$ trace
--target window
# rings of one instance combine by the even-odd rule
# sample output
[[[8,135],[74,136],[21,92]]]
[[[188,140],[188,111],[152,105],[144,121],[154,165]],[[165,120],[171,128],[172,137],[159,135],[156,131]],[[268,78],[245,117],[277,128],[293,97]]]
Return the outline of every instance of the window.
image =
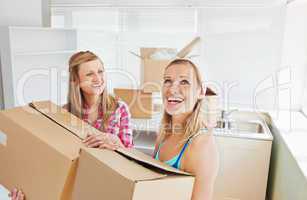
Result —
[[[137,8],[91,7],[80,6],[82,7],[60,7],[52,8],[52,27],[58,27],[77,28],[77,48],[81,50],[91,50],[98,54],[104,62],[106,68],[110,71],[108,80],[122,80],[108,83],[110,88],[119,87],[138,87],[140,78],[140,58],[130,52],[140,55],[139,51],[140,47],[166,47],[175,48],[179,50],[185,46],[198,33],[197,20],[197,9],[193,8]],[[117,73],[118,68],[122,73]],[[132,76],[135,81],[130,81]]]

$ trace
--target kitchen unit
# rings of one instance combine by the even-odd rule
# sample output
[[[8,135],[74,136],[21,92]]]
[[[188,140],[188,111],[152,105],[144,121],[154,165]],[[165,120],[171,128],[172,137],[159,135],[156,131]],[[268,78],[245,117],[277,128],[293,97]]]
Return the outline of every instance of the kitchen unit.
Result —
[[[218,147],[220,156],[220,166],[215,188],[214,196],[214,200],[265,200],[271,152],[271,148],[273,137],[266,123],[267,115],[262,113],[258,113],[243,111],[235,111],[226,119],[221,119],[215,129],[214,133]],[[154,144],[156,137],[156,133],[159,127],[161,116],[157,115],[150,120],[140,119],[133,119],[134,131],[135,147],[141,151],[150,155],[153,155]]]

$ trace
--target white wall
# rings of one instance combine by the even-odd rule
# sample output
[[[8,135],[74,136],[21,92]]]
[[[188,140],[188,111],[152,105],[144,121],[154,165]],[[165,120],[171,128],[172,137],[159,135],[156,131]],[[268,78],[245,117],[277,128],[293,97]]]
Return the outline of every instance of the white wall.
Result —
[[[290,68],[287,73],[283,73],[286,77],[284,82],[288,82],[288,89],[291,94],[291,98],[289,98],[292,108],[296,109],[300,108],[301,105],[307,107],[307,83],[306,79],[307,65],[307,0],[296,0],[287,5],[287,13],[286,20],[285,35],[283,45],[283,56],[282,65],[286,68]],[[304,90],[305,95],[302,94]]]
[[[81,50],[91,50],[98,54],[102,59],[108,72],[109,87],[111,92],[115,87],[136,88],[140,86],[141,72],[141,62],[140,58],[130,53],[131,50],[140,56],[140,47],[164,47],[175,48],[179,50],[194,38],[196,34],[195,9],[180,8],[165,8],[161,9],[151,8],[144,8],[140,9],[136,8],[72,8],[70,9],[65,8],[61,9],[53,9],[53,14],[60,16],[64,16],[64,20],[57,24],[53,22],[53,25],[63,25],[66,27],[72,27],[78,29],[77,40],[77,48]]]
[[[223,107],[242,107],[258,109],[262,110],[274,108],[277,94],[276,91],[274,78],[281,66],[282,43],[284,31],[284,22],[286,5],[283,1],[278,4],[268,4],[262,7],[227,7],[203,8],[200,14],[200,20],[201,36],[203,40],[202,57],[202,66],[204,66],[204,73],[208,81],[215,85],[220,95],[221,93],[223,100]]]
[[[51,17],[50,15],[49,0],[29,0],[25,1],[15,0],[0,0],[0,26],[50,26]],[[3,90],[2,77],[0,77],[0,110],[4,105],[3,94]],[[0,61],[0,69],[1,67],[1,59]],[[1,75],[1,68],[0,73]]]
[[[0,25],[3,26],[11,25],[18,26],[41,26],[42,24],[42,0],[29,0],[25,1],[15,0],[1,0],[0,3]]]
[[[284,0],[259,1],[254,0],[244,1],[218,1],[220,5],[225,4],[230,6],[223,6],[199,8],[200,12],[199,29],[203,42],[203,58],[201,68],[207,80],[214,81],[218,88],[218,92],[228,98],[225,104],[253,107],[263,109],[275,107],[277,92],[274,78],[276,74],[281,67],[282,46],[285,21],[286,5]],[[132,26],[118,26],[128,33],[116,35],[115,34],[122,33],[122,30],[93,30],[96,27],[91,24],[94,20],[86,20],[92,22],[90,23],[85,23],[78,35],[78,39],[83,42],[77,44],[79,49],[89,49],[93,48],[101,52],[101,56],[109,66],[124,69],[138,78],[139,60],[128,53],[128,50],[137,50],[141,46],[148,46],[157,44],[157,40],[160,46],[167,46],[171,44],[178,48],[182,47],[195,34],[195,30],[188,29],[191,32],[183,32],[177,35],[180,43],[176,42],[176,37],[172,37],[171,31],[168,38],[167,33],[157,33],[147,28],[141,29],[143,27],[141,21],[133,21],[125,23]],[[81,1],[68,0],[61,2],[53,0],[50,5],[75,5],[79,8]],[[205,4],[200,1],[184,1],[196,5],[209,5],[214,3],[214,1],[205,1]],[[71,26],[75,27],[75,24],[78,12],[73,12]],[[109,55],[111,51],[121,55],[121,59],[116,59]],[[106,43],[113,43],[109,39],[115,37],[114,44],[120,47],[106,46]],[[134,12],[134,20],[137,20],[140,15],[144,18],[142,13]],[[129,1],[129,5],[143,4],[139,1]],[[89,5],[92,3],[109,3],[106,1],[88,1]],[[117,20],[119,24],[124,22],[125,16]],[[123,3],[128,3],[128,1],[120,1],[115,4],[120,6],[119,2]],[[230,86],[234,81],[237,85],[229,89]],[[90,32],[95,35],[88,34],[87,28],[92,29]],[[186,4],[183,1],[177,4],[182,6]],[[250,6],[248,5],[258,4],[262,6]],[[166,1],[169,3],[175,3],[175,1]],[[157,2],[157,4],[165,5],[161,2]],[[244,7],[235,6],[244,4]],[[116,87],[122,86],[116,83]],[[140,36],[135,37],[137,32]],[[93,15],[93,19],[98,18]],[[150,26],[150,28],[155,28],[155,26]],[[102,40],[107,42],[97,42]]]
[[[284,2],[287,0],[145,0],[147,1],[141,0],[119,0],[115,1],[109,0],[51,0],[51,4],[55,6],[72,5],[78,6],[83,5],[94,5],[105,6],[109,5],[122,7],[129,6],[188,6],[186,5],[195,6],[243,6],[241,5],[248,6],[259,6],[270,4],[278,3],[282,1]]]
[[[2,77],[1,62],[1,55],[0,57],[0,110],[4,108],[4,99],[3,90]]]

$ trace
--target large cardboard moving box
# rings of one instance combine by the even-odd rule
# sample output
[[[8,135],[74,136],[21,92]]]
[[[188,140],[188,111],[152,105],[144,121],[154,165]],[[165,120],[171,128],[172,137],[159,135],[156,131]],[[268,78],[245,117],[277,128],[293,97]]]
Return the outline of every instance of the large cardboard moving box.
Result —
[[[185,200],[190,198],[194,181],[194,177],[170,167],[161,162],[157,161],[146,155],[133,149],[128,150],[122,149],[115,151],[96,149],[83,149],[79,161],[80,149],[84,147],[81,141],[89,131],[94,134],[100,133],[99,131],[55,104],[46,101],[44,102],[35,102],[28,106],[14,108],[0,112],[0,132],[1,138],[6,138],[5,142],[0,144],[0,183],[9,189],[16,187],[21,188],[26,195],[27,200],[69,200],[73,199],[80,200],[94,199],[121,200],[168,199]],[[78,177],[76,181],[76,173],[78,173]]]
[[[161,162],[157,161],[146,155],[133,149],[127,150],[120,149],[115,152],[107,150],[87,149],[82,149],[80,156],[79,165],[75,184],[73,192],[73,200],[103,200],[101,199],[109,200],[190,200],[194,182],[194,178],[188,174],[177,170]]]
[[[6,138],[6,142],[0,145],[0,183],[9,189],[16,187],[21,188],[24,192],[28,200],[67,200],[71,199],[71,193],[75,177],[80,148],[83,146],[81,142],[80,138],[84,138],[85,134],[88,129],[95,130],[85,123],[65,110],[49,102],[37,102],[30,106],[18,107],[0,112],[0,132]]]

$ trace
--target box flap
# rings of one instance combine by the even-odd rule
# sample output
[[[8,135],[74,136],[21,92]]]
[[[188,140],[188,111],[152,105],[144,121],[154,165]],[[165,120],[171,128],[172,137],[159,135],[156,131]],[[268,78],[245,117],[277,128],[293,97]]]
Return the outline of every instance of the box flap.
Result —
[[[80,138],[84,136],[84,133],[80,134],[80,130],[84,131],[89,129],[83,127],[87,127],[92,129],[98,133],[100,133],[100,131],[92,127],[78,118],[72,115],[67,111],[56,105],[48,101],[43,101],[41,102],[35,102],[31,103],[31,107],[43,114],[50,119],[67,130]],[[165,173],[171,173],[181,175],[189,175],[191,174],[176,169],[171,167],[164,163],[156,160],[145,154],[135,149],[123,149],[121,148],[115,151],[128,158],[133,160],[138,163],[149,167],[158,171],[162,171]],[[151,173],[150,179],[155,178]],[[161,173],[157,173],[156,176],[161,176]],[[74,123],[71,122],[72,118]],[[130,176],[135,176],[134,174]],[[58,111],[62,111],[59,113]],[[151,171],[153,170],[148,170]]]
[[[141,47],[140,50],[141,55],[140,57],[144,59],[150,59],[151,55],[155,53],[160,50],[172,51],[176,51],[176,49],[172,48],[149,48]]]
[[[94,134],[98,134],[101,132],[100,131],[90,125],[72,114],[65,109],[52,103],[49,101],[42,101],[38,102],[33,102],[29,104],[29,106],[36,110],[51,120],[64,128],[80,139],[85,139],[88,132],[90,132]]]
[[[200,37],[197,37],[195,38],[183,48],[177,53],[177,57],[182,58],[186,57],[191,51],[195,45],[199,42],[200,42]]]
[[[63,155],[71,160],[73,160],[77,158],[79,154],[79,150],[83,145],[80,140],[74,136],[68,131],[44,116],[42,117],[41,113],[28,106],[24,106],[22,107],[18,107],[6,110],[0,112],[0,115],[7,120],[8,120],[9,126],[15,126],[34,136],[47,145],[52,147]]]
[[[80,159],[85,156],[90,156],[96,159],[103,164],[129,180],[134,181],[139,181],[150,180],[159,179],[167,176],[166,174],[160,173],[153,170],[147,168],[135,162],[131,162],[131,160],[130,159],[115,152],[110,150],[105,149],[87,148],[82,148],[80,155]],[[87,164],[90,165],[90,163]]]
[[[132,159],[138,163],[154,168],[158,170],[164,171],[166,173],[172,174],[170,173],[181,175],[192,175],[188,173],[181,171],[166,164],[160,161],[156,160],[149,156],[135,149],[125,149],[121,148],[115,151],[119,153],[122,155],[131,159]]]

